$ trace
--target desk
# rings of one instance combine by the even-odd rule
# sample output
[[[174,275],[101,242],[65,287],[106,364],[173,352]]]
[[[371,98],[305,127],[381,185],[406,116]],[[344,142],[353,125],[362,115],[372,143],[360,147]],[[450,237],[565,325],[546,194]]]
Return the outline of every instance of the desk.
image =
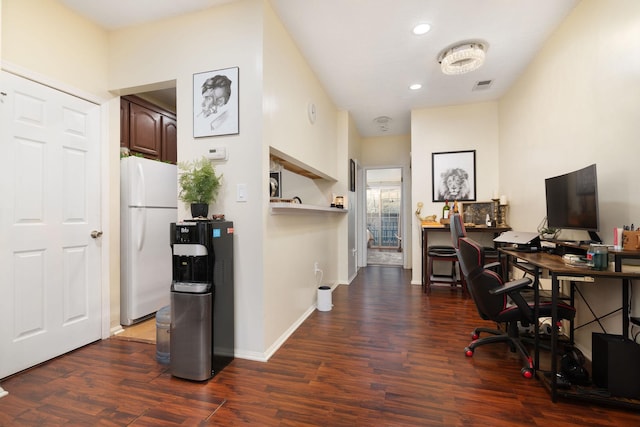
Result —
[[[432,232],[445,232],[450,234],[450,228],[447,224],[446,226],[437,227],[431,226],[422,226],[422,254],[421,265],[422,269],[421,278],[423,287],[426,283],[426,275],[425,266],[427,262],[428,252],[428,234]],[[478,226],[474,227],[467,227],[466,230],[467,234],[480,233],[492,233],[494,238],[498,236],[502,232],[511,230],[511,227],[497,227]]]
[[[599,278],[621,279],[622,289],[622,302],[623,334],[628,337],[629,323],[629,303],[628,298],[631,279],[640,279],[640,273],[632,272],[625,273],[620,271],[599,271],[587,268],[570,266],[565,264],[560,256],[541,252],[535,253],[522,252],[504,248],[500,248],[500,253],[507,256],[507,264],[528,272],[532,272],[538,276],[543,269],[548,270],[551,278],[552,296],[552,325],[556,324],[558,320],[557,306],[559,298],[560,281],[570,281],[573,288],[576,282],[591,282]],[[588,394],[579,394],[570,390],[558,389],[556,375],[558,371],[558,333],[557,328],[552,328],[551,339],[551,371],[550,388],[551,398],[553,402],[557,401],[558,396],[580,399],[595,402],[602,402],[636,409],[640,408],[640,401],[628,399],[605,398]],[[640,253],[632,252],[626,254],[622,251],[612,251],[617,270],[621,270],[622,258],[640,257]],[[538,366],[539,349],[536,345],[536,369]]]

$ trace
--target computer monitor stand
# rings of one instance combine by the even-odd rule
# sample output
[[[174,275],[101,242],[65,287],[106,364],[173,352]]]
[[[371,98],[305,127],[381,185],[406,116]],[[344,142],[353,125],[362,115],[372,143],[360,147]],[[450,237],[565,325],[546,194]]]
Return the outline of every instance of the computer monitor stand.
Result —
[[[592,231],[588,231],[591,242],[594,243],[602,244],[603,241],[602,240],[597,233],[598,232]]]

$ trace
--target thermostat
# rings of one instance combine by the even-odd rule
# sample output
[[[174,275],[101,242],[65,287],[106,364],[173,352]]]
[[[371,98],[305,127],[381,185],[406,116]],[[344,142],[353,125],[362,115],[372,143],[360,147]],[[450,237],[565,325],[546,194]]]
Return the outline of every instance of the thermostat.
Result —
[[[217,148],[213,148],[209,149],[209,152],[207,157],[212,160],[228,160],[227,152],[226,147],[215,147]]]

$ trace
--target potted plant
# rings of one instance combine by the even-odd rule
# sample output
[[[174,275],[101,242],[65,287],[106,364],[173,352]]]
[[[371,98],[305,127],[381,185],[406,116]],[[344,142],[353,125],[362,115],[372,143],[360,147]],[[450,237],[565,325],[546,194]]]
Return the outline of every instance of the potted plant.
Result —
[[[560,229],[552,227],[548,227],[547,218],[546,216],[539,225],[538,228],[538,234],[544,239],[548,240],[552,240],[556,239],[560,231]]]
[[[180,162],[178,166],[181,172],[179,179],[180,190],[179,197],[186,204],[190,205],[192,217],[195,218],[202,217],[206,218],[208,214],[208,205],[215,202],[221,183],[222,175],[217,176],[210,160],[203,156],[201,159],[190,162]]]

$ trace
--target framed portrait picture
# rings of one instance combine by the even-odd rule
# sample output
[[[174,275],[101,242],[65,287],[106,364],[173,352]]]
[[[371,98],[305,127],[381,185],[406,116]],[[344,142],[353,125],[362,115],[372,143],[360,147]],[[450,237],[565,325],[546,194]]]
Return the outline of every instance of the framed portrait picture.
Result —
[[[350,159],[349,180],[349,191],[354,192],[356,191],[356,170],[355,163],[353,159]]]
[[[455,201],[476,201],[475,150],[463,151],[432,153],[432,186],[433,202]]]
[[[193,127],[194,137],[203,137],[239,134],[239,67],[217,70],[193,74]]]

